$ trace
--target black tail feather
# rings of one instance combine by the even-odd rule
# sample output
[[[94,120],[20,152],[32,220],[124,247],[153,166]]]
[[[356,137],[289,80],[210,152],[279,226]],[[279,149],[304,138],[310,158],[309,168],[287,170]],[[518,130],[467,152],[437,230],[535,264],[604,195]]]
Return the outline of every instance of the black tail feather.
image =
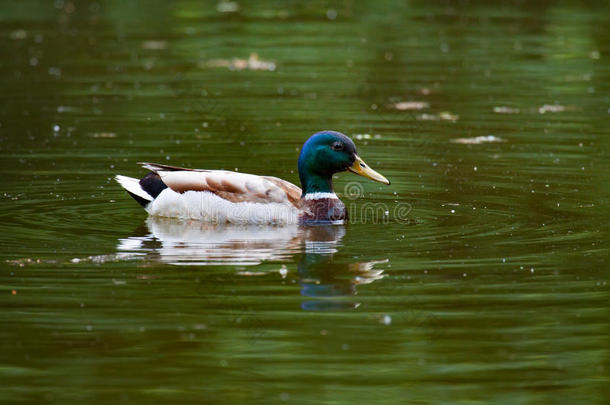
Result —
[[[140,187],[155,199],[163,190],[167,188],[167,185],[163,182],[161,178],[158,174],[151,172],[139,181]],[[138,199],[139,198],[145,201],[145,200],[139,197],[138,198],[134,197],[138,202],[144,206]],[[146,204],[147,204],[151,201],[147,201]]]

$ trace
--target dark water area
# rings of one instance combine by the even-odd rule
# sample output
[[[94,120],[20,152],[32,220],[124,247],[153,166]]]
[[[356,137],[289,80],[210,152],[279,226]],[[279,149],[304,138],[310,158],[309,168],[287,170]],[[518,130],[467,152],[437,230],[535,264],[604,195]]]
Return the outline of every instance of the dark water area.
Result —
[[[315,2],[57,1],[4,1],[0,6],[0,169],[2,173],[0,200],[0,397],[1,403],[379,403],[608,403],[610,378],[609,267],[610,8],[607,2],[357,1]],[[344,172],[335,177],[335,189],[350,211],[350,224],[324,227],[214,226],[193,221],[150,218],[113,180],[114,174],[143,177],[140,161],[276,176],[298,184],[296,162],[301,145],[312,133],[324,129],[336,129],[352,137],[362,158],[393,182],[387,187]]]

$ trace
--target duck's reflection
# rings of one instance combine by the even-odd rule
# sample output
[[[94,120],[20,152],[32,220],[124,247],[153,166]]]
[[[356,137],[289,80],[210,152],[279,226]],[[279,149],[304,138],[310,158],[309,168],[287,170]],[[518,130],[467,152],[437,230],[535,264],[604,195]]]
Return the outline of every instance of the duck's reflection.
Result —
[[[334,256],[346,231],[343,226],[318,226],[303,229],[304,235],[304,250],[298,261],[297,267],[301,286],[301,294],[308,297],[325,299],[302,302],[302,308],[308,310],[324,310],[354,308],[360,304],[347,300],[341,300],[340,298],[356,295],[356,285],[370,283],[383,277],[383,270],[376,270],[372,267],[376,264],[385,262],[388,260],[376,261],[347,263],[334,261]]]
[[[321,310],[353,308],[359,304],[344,298],[356,295],[356,285],[370,283],[383,277],[383,271],[373,267],[388,260],[346,263],[342,260],[334,260],[346,231],[345,226],[285,227],[242,227],[209,225],[196,221],[182,221],[171,219],[149,217],[146,222],[148,233],[143,236],[134,236],[119,240],[118,250],[122,252],[141,253],[149,260],[176,265],[257,265],[268,261],[283,262],[290,268],[290,262],[297,264],[298,278],[303,296],[315,298],[302,303],[302,308],[309,310]]]
[[[119,240],[118,250],[143,253],[151,260],[157,260],[174,265],[257,265],[265,261],[283,261],[287,260],[299,251],[299,227],[222,226],[206,224],[196,221],[183,221],[167,218],[149,217],[146,222],[149,232],[143,236],[134,236]]]
[[[321,310],[355,308],[360,304],[350,301],[344,301],[337,298],[356,295],[356,285],[361,284],[367,284],[383,277],[383,270],[377,270],[372,267],[376,264],[388,262],[388,260],[353,263],[334,263],[332,254],[317,253],[319,254],[305,253],[298,263],[299,281],[302,287],[301,294],[308,297],[317,298],[336,298],[331,300],[322,300],[306,301],[302,303],[302,308],[309,310]]]

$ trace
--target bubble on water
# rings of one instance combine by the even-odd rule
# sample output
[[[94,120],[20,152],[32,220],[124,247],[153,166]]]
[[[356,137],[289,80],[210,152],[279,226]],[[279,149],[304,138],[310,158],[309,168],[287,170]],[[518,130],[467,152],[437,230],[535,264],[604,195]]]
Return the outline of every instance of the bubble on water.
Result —
[[[358,140],[366,139],[370,139],[372,138],[370,134],[366,133],[367,134],[353,134],[352,137]]]
[[[232,71],[253,70],[273,71],[277,68],[275,62],[262,60],[260,60],[257,53],[251,53],[248,59],[238,58],[237,57],[230,59],[216,59],[201,61],[197,64],[199,67],[204,68],[213,67],[211,68],[225,67]]]
[[[386,314],[386,316],[385,314],[381,320],[381,324],[382,323],[385,325],[391,325],[392,321],[392,320],[391,316]]]
[[[452,143],[465,144],[479,144],[486,143],[503,142],[507,142],[501,138],[494,135],[489,135],[487,136],[480,136],[469,138],[459,138],[451,140]]]
[[[162,50],[167,48],[168,44],[168,42],[163,40],[145,40],[147,41],[143,41],[141,45],[142,49],[153,50]]]
[[[60,77],[62,72],[61,73],[61,69],[57,67],[49,67],[48,70],[48,74],[52,76]]]
[[[506,106],[497,106],[492,110],[496,113],[503,114],[517,114],[521,111],[520,110],[519,108],[514,108]]]
[[[444,111],[437,114],[421,114],[416,117],[417,120],[430,121],[439,121],[443,120],[448,121],[455,122],[459,119],[459,115],[451,113],[451,112]]]
[[[576,108],[572,106],[567,106],[556,104],[545,104],[537,109],[540,114],[550,113],[548,112],[554,113],[563,112],[569,110],[573,110]]]
[[[334,20],[337,18],[338,14],[338,12],[334,9],[328,9],[326,13],[327,18],[330,20]]]
[[[217,4],[216,8],[218,12],[225,13],[231,13],[239,11],[239,5],[237,2],[229,1],[228,1],[224,0],[226,1],[221,1]]]
[[[403,111],[410,110],[418,110],[425,109],[430,107],[430,104],[426,102],[418,101],[404,101],[393,104],[393,108]]]
[[[53,128],[54,132],[59,132],[60,130],[60,126],[58,125],[54,125]]]
[[[22,29],[18,29],[13,31],[10,33],[10,38],[13,40],[18,40],[27,38],[28,34],[26,30]]]

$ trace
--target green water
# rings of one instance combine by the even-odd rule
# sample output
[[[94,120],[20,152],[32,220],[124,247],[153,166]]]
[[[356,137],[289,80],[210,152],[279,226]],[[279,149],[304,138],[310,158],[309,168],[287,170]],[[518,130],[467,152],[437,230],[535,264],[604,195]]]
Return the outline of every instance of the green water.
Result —
[[[0,402],[5,403],[276,403],[609,403],[610,351],[608,252],[609,209],[610,10],[606,2],[508,2],[498,6],[482,2],[376,1],[203,3],[192,1],[4,1],[0,7],[0,144],[2,183],[0,198]],[[336,175],[335,187],[353,216],[350,225],[326,228],[218,227],[167,220],[152,220],[111,178],[117,174],[144,176],[139,161],[273,175],[298,183],[295,160],[306,137],[321,129],[336,129],[353,137],[364,160],[393,182],[388,187],[347,174]]]

